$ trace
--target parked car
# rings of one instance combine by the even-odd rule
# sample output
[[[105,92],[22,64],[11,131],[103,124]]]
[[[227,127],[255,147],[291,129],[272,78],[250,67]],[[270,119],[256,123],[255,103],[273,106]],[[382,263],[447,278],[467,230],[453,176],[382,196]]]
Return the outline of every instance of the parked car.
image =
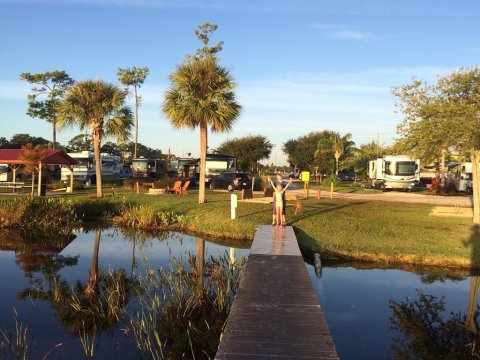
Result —
[[[213,177],[210,181],[210,189],[226,189],[230,191],[251,188],[251,181],[248,175],[244,173],[223,173]]]
[[[339,172],[338,177],[339,180],[342,181],[355,181],[356,179],[356,175],[354,172],[350,171],[341,171],[343,172]]]
[[[132,179],[133,175],[131,169],[129,168],[123,168],[120,170],[119,177],[121,179]]]

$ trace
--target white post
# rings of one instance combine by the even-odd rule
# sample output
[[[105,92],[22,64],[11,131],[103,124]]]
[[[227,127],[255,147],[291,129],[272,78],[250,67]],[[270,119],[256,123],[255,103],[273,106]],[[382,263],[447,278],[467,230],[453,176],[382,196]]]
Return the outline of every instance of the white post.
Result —
[[[231,218],[232,220],[235,219],[236,215],[237,201],[237,195],[235,194],[231,194]]]

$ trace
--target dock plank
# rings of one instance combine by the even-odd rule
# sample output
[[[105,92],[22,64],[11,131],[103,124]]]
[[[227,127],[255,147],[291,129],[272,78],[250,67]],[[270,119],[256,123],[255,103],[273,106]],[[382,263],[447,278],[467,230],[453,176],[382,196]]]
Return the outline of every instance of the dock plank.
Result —
[[[258,227],[237,293],[233,303],[221,341],[215,358],[219,360],[230,359],[339,359],[317,297],[309,277],[292,227],[276,227],[262,225]]]

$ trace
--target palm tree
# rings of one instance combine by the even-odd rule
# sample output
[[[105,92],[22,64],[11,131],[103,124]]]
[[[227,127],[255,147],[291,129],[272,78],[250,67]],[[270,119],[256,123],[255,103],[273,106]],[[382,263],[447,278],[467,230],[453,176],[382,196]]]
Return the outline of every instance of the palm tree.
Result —
[[[59,126],[62,128],[68,125],[76,125],[82,128],[89,128],[91,133],[96,166],[96,175],[97,197],[102,197],[101,161],[100,154],[101,143],[103,137],[113,137],[117,138],[121,141],[125,141],[128,137],[131,129],[133,125],[131,109],[125,105],[127,93],[123,91],[115,85],[99,80],[87,80],[76,84],[68,90],[60,106]]]
[[[336,176],[338,176],[339,168],[339,160],[342,155],[348,153],[355,143],[351,140],[353,136],[349,133],[343,136],[337,133],[333,133],[331,140],[332,148],[334,154],[336,166],[335,171]]]
[[[186,59],[170,77],[171,87],[166,94],[162,110],[169,119],[171,124],[174,128],[200,128],[200,167],[199,190],[199,203],[205,203],[205,174],[208,129],[209,125],[214,132],[226,132],[232,128],[233,123],[240,114],[241,106],[236,102],[233,90],[235,85],[228,71],[219,65],[215,53],[216,47],[208,48],[208,33],[213,31],[210,24],[200,26],[205,47],[194,56]]]

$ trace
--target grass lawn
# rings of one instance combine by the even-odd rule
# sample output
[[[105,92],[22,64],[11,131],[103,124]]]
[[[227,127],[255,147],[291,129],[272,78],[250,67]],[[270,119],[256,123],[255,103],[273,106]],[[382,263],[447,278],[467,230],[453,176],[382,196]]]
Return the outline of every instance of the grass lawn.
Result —
[[[320,251],[324,256],[331,257],[342,256],[355,259],[403,264],[415,264],[468,267],[480,264],[480,236],[477,229],[471,227],[471,218],[435,218],[428,215],[433,206],[425,204],[391,203],[377,201],[350,201],[338,199],[302,200],[304,211],[303,215],[294,215],[295,206],[287,206],[287,222],[293,225],[301,247],[311,251]],[[210,236],[235,239],[235,241],[248,241],[252,239],[258,224],[271,224],[271,204],[248,203],[239,201],[236,220],[230,220],[230,193],[207,191],[207,204],[198,204],[198,191],[190,190],[188,195],[157,195],[137,194],[133,191],[115,188],[115,201],[126,201],[148,205],[159,210],[168,211],[187,216],[190,230]],[[67,196],[72,199],[89,198],[95,193],[92,189]],[[107,199],[112,196],[112,188],[104,188]]]

